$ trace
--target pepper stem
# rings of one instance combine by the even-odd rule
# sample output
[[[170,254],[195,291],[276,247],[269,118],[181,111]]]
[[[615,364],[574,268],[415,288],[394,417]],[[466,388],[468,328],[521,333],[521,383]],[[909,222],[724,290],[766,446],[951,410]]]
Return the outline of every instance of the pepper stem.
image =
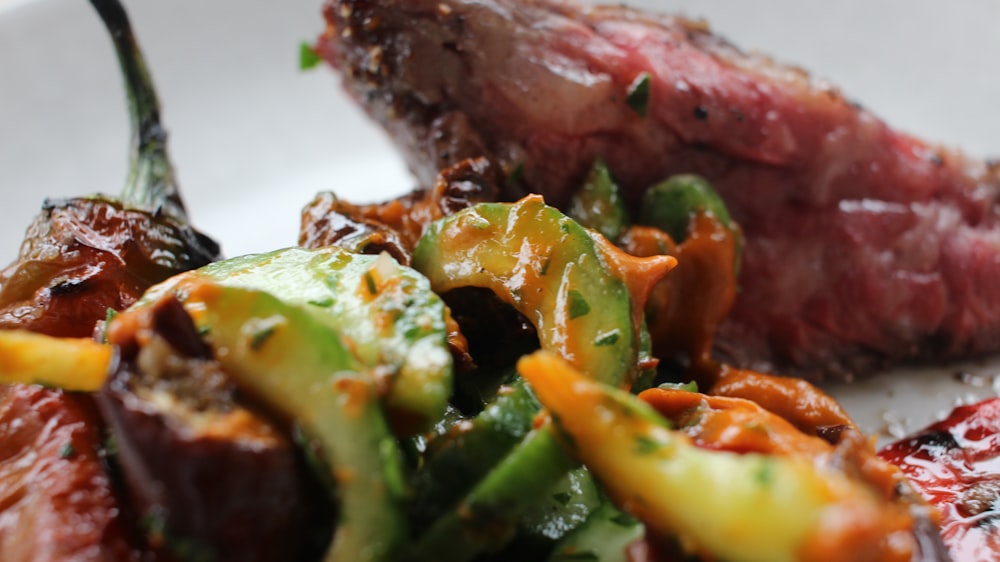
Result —
[[[124,79],[129,110],[131,129],[130,163],[127,181],[121,195],[122,204],[145,209],[155,214],[165,214],[184,221],[187,217],[167,151],[167,134],[161,125],[159,102],[145,60],[132,31],[125,9],[118,0],[90,0],[92,4],[104,22],[112,38]]]

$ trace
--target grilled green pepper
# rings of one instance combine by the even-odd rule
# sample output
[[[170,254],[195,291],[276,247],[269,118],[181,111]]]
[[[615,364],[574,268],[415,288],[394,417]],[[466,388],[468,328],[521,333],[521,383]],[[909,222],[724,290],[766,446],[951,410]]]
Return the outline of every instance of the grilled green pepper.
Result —
[[[219,244],[190,226],[168,155],[166,130],[162,124],[155,89],[125,12],[116,0],[91,0],[112,38],[124,80],[131,128],[130,164],[126,184],[119,199],[99,194],[68,199],[47,199],[26,233],[17,260],[0,272],[0,329],[23,329],[58,337],[92,337],[96,323],[104,319],[108,309],[123,310],[133,303],[148,287],[180,272],[199,267],[219,258]]]

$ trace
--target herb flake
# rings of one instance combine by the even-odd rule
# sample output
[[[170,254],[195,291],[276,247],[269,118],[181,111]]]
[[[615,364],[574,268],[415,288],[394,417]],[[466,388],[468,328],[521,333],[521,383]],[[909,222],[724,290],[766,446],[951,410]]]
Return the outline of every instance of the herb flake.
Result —
[[[615,345],[619,340],[621,335],[619,329],[616,328],[600,334],[599,333],[593,344],[598,347],[611,346]]]
[[[697,382],[694,380],[683,383],[664,383],[659,385],[658,388],[666,390],[677,390],[698,393],[699,389]]]
[[[299,55],[299,66],[300,70],[305,71],[310,70],[318,66],[322,61],[322,59],[309,42],[305,41],[300,42]]]
[[[641,72],[633,81],[629,86],[627,92],[627,103],[634,112],[641,117],[646,117],[650,100],[651,84],[651,76],[649,72]]]
[[[59,452],[59,457],[62,459],[68,459],[74,456],[76,452],[74,447],[71,442],[66,442],[60,447]]]
[[[369,294],[374,295],[378,295],[378,287],[374,276],[371,271],[366,271],[364,275],[364,280]]]
[[[769,487],[774,478],[774,465],[772,460],[768,458],[764,458],[755,472],[754,477],[755,481],[762,487]]]
[[[327,297],[317,300],[309,300],[307,304],[321,308],[329,308],[333,306],[334,302],[333,297]]]
[[[633,517],[627,513],[621,512],[610,518],[610,521],[615,524],[622,527],[631,527],[638,524],[638,520]]]
[[[568,293],[568,309],[569,317],[571,320],[588,314],[591,309],[590,305],[580,292],[576,290],[570,290]]]
[[[660,444],[656,441],[644,435],[636,436],[635,450],[636,454],[643,455],[647,455],[655,453],[660,448]]]
[[[275,332],[276,328],[273,324],[262,328],[253,333],[250,340],[250,348],[255,351],[259,351]]]

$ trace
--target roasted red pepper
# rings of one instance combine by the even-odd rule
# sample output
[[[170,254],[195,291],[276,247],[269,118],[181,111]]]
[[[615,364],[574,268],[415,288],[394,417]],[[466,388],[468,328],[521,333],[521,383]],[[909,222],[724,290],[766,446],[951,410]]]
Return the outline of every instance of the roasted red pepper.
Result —
[[[126,83],[133,136],[129,177],[120,199],[98,195],[67,200],[46,200],[41,213],[28,229],[18,259],[0,274],[0,328],[29,330],[56,336],[90,336],[96,322],[106,317],[108,309],[121,310],[136,300],[148,287],[176,273],[204,265],[219,258],[219,247],[214,241],[189,226],[166,148],[166,133],[160,123],[158,100],[122,7],[116,1],[94,0],[93,4],[111,31]]]
[[[975,404],[958,407],[945,419],[906,439],[887,446],[879,454],[882,458],[900,467],[918,491],[939,510],[941,517],[941,533],[953,559],[957,561],[995,560],[1000,553],[1000,398],[993,398]]]

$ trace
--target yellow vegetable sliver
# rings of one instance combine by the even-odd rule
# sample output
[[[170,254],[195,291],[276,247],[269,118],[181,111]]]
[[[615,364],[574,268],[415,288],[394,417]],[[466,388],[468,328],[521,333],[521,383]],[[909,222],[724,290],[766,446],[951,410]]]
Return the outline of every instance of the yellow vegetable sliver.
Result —
[[[106,380],[112,355],[111,347],[89,339],[77,338],[59,338],[21,330],[0,330],[0,383],[19,383],[43,385],[71,391],[97,391]]]
[[[821,467],[801,457],[705,450],[697,447],[682,433],[672,430],[652,408],[630,395],[586,378],[558,356],[542,351],[521,359],[517,366],[557,425],[567,436],[574,453],[597,477],[616,504],[644,522],[652,530],[664,536],[676,536],[697,551],[717,559],[738,562],[773,562],[815,559],[812,542],[819,536],[846,533],[845,540],[863,551],[879,548],[883,537],[894,531],[895,519],[879,517],[882,506],[864,485],[833,469]]]

